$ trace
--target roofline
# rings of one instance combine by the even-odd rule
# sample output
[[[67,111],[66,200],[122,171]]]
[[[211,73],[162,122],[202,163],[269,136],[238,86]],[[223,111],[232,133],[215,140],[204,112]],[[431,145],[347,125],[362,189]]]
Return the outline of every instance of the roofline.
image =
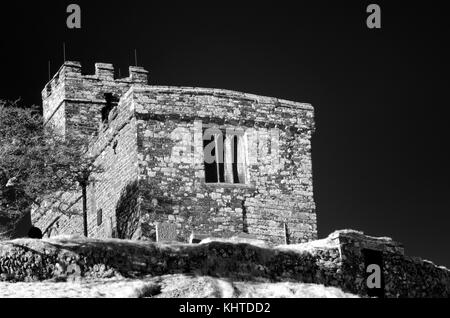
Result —
[[[281,106],[290,106],[294,108],[308,110],[314,110],[313,106],[308,103],[302,103],[288,100],[242,92],[224,89],[211,88],[195,87],[170,86],[147,85],[143,87],[132,86],[128,92],[124,95],[135,93],[158,92],[175,93],[188,94],[205,95],[229,97],[237,99],[243,99],[260,103],[277,103],[284,104]]]

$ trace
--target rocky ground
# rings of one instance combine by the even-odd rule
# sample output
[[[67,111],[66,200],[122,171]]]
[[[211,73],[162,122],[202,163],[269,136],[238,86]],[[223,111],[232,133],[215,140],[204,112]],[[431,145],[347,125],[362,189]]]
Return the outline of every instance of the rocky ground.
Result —
[[[281,283],[233,281],[205,276],[192,276],[178,274],[153,277],[146,277],[139,279],[126,279],[118,277],[107,279],[76,281],[50,281],[23,283],[24,282],[12,283],[0,282],[0,298],[19,298],[23,297],[40,298],[128,298],[145,297],[168,298],[289,298],[348,298],[357,296],[346,293],[337,288],[314,284],[292,283],[287,282]]]

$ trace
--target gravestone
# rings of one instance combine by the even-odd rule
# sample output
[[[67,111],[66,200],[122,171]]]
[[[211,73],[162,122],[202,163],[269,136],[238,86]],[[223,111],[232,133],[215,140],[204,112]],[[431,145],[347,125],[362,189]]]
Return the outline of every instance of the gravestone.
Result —
[[[156,238],[157,242],[166,242],[177,241],[177,228],[175,223],[163,222],[158,222],[156,225]]]

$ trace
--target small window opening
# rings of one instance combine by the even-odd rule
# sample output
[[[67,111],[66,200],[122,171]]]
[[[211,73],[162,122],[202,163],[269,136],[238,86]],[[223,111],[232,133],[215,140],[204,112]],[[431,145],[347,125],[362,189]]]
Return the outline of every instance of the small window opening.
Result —
[[[97,210],[97,226],[100,226],[102,223],[102,209],[98,209],[100,210]]]
[[[114,154],[117,154],[116,150],[118,145],[118,141],[116,139],[113,143],[113,146],[112,146]]]
[[[117,98],[112,95],[114,94],[110,93],[105,93],[104,96],[106,103],[102,108],[101,111],[101,115],[102,123],[108,123],[109,121],[109,115],[111,111],[118,103]]]

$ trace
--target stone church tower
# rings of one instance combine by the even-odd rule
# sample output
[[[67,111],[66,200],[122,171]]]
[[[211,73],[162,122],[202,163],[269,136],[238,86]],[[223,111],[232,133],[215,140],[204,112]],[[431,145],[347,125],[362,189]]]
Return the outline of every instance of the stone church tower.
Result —
[[[161,221],[176,225],[178,241],[187,241],[192,232],[224,238],[244,232],[273,244],[294,243],[312,240],[317,238],[316,217],[312,183],[311,136],[314,130],[314,111],[312,105],[220,89],[156,86],[148,85],[148,72],[141,67],[130,67],[128,78],[115,78],[112,64],[96,63],[94,75],[83,75],[79,62],[65,62],[42,92],[45,124],[61,134],[77,134],[84,137],[95,135],[91,148],[98,155],[96,163],[104,169],[88,187],[88,232],[91,237],[112,237],[155,240],[156,225]],[[82,234],[82,220],[80,215],[60,214],[48,207],[32,213],[33,223],[48,234]],[[61,198],[68,210],[80,211],[81,192],[64,194]]]

